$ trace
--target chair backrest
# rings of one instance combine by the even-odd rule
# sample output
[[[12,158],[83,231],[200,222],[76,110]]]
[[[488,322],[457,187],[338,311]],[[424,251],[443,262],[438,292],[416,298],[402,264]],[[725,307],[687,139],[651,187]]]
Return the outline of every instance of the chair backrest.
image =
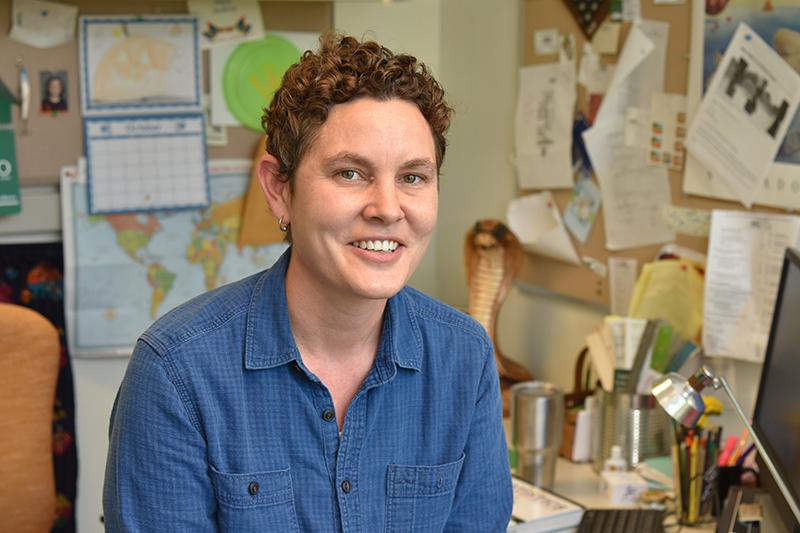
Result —
[[[23,533],[50,532],[55,514],[55,487],[52,450],[52,416],[60,354],[58,334],[55,328],[45,317],[26,307],[0,303],[0,531]]]

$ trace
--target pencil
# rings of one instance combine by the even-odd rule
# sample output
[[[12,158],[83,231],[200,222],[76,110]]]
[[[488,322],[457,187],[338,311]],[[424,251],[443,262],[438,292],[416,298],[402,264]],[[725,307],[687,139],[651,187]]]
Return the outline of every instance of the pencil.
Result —
[[[673,465],[673,484],[675,492],[675,500],[678,507],[678,515],[682,520],[683,514],[683,505],[681,485],[682,484],[681,465],[679,446],[676,442],[671,448]]]
[[[697,519],[697,496],[696,481],[698,457],[698,442],[699,438],[696,435],[692,440],[689,450],[689,489],[688,512],[687,518],[689,523],[695,523]]]
[[[706,449],[708,442],[708,438],[704,436],[698,446],[696,462],[697,462],[697,469],[694,480],[695,488],[695,518],[699,519],[701,515],[701,505],[703,490],[703,483],[705,471],[705,463]]]

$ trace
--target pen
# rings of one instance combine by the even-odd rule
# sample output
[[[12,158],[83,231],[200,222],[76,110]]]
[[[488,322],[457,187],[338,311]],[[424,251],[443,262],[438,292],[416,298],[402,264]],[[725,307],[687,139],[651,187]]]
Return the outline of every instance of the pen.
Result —
[[[736,461],[736,466],[742,466],[746,457],[755,449],[755,445],[753,442],[739,457]]]

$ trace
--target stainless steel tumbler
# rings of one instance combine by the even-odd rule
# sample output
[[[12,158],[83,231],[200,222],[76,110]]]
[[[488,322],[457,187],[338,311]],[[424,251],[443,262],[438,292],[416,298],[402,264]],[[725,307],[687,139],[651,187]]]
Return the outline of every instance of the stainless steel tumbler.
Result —
[[[562,390],[549,383],[534,381],[515,384],[511,389],[512,446],[517,452],[517,475],[535,485],[551,489],[554,480],[556,460],[562,437],[564,414],[564,399]]]

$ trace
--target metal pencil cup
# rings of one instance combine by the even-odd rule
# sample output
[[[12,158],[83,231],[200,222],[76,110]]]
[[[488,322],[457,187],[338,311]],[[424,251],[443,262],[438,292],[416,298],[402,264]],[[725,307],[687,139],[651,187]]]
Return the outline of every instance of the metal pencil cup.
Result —
[[[511,397],[512,445],[517,453],[517,475],[535,485],[547,488],[552,487],[555,471],[556,460],[562,437],[564,413],[564,401],[563,392],[557,387],[548,383],[532,381],[515,384],[511,389]]]
[[[597,418],[594,423],[595,433],[593,437],[593,468],[599,473],[603,468],[605,459],[609,457],[612,445],[619,445],[630,468],[650,457],[669,455],[673,438],[672,426],[669,417],[651,394],[631,394],[616,392],[609,392],[599,389],[597,393],[598,408],[595,414]]]

